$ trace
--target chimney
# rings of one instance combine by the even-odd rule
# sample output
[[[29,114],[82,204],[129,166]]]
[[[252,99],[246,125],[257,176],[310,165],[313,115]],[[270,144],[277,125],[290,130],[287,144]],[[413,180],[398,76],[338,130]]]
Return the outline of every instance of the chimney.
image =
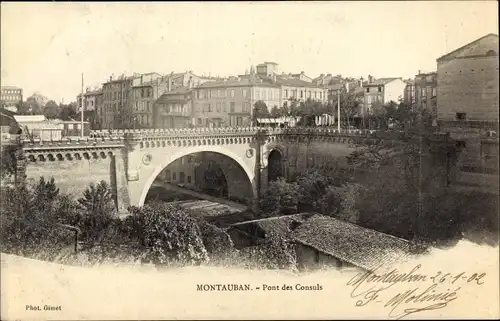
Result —
[[[143,84],[143,75],[141,75],[140,80],[140,84]]]
[[[301,75],[304,75],[305,74],[304,71],[301,71]]]
[[[362,87],[363,85],[363,77],[361,77],[359,81],[359,87]]]
[[[370,75],[368,75],[368,83],[371,84],[373,80],[373,77]]]
[[[346,82],[345,85],[346,92],[349,92],[349,82]]]

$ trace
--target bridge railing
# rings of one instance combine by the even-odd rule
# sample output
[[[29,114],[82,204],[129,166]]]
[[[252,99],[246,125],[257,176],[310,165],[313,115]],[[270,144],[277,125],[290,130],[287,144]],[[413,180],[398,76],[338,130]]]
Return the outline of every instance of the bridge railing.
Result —
[[[94,130],[90,132],[90,137],[104,137],[112,135],[119,136],[126,136],[129,134],[135,134],[145,136],[152,135],[150,136],[159,135],[165,136],[188,135],[199,135],[222,134],[254,134],[261,128],[255,127],[229,127],[207,128],[197,127],[195,128],[183,128],[161,129],[129,129],[107,130]]]
[[[103,146],[116,145],[123,144],[124,140],[124,136],[111,135],[113,136],[93,137],[88,136],[86,137],[63,137],[58,140],[53,139],[49,140],[45,140],[38,138],[30,139],[24,137],[21,141],[24,147],[58,146]]]
[[[367,136],[372,135],[377,131],[373,130],[339,130],[331,128],[309,127],[270,128],[254,127],[250,126],[248,127],[229,127],[207,128],[198,127],[194,128],[151,129],[128,129],[106,130],[94,130],[90,132],[90,137],[124,136],[125,137],[131,134],[135,134],[143,136],[152,136],[159,135],[163,136],[190,135],[196,136],[197,135],[224,134],[232,134],[236,135],[240,134],[255,134],[258,132],[266,132],[270,134],[304,134],[311,133],[336,135],[351,136]]]

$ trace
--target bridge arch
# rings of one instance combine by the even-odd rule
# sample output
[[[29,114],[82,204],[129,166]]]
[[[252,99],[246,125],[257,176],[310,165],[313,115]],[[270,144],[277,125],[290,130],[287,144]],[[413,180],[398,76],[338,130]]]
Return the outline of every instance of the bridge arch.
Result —
[[[275,181],[280,177],[284,177],[283,154],[281,150],[277,148],[273,148],[269,153],[267,157],[268,182]]]
[[[232,160],[241,170],[237,173],[229,173],[227,168],[220,166],[228,183],[228,189],[233,190],[241,189],[242,187],[239,182],[244,178],[246,185],[244,188],[248,190],[246,197],[257,198],[257,192],[256,185],[254,181],[255,177],[255,172],[240,156],[228,149],[221,149],[220,146],[214,145],[207,145],[203,146],[195,146],[198,148],[188,148],[180,150],[168,156],[168,154],[161,158],[155,156],[151,165],[155,167],[152,172],[148,177],[142,187],[142,189],[137,206],[143,206],[145,202],[148,193],[155,180],[162,171],[175,161],[189,155],[199,153],[203,153],[207,152],[217,154]],[[239,176],[234,181],[235,176]]]

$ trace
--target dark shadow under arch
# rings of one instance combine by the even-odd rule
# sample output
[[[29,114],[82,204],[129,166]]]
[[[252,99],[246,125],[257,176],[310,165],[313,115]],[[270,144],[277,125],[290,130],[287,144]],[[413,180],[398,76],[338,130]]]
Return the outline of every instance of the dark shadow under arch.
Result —
[[[282,155],[280,151],[276,149],[274,149],[269,153],[268,158],[268,182],[276,181],[279,177],[283,177],[283,166]]]

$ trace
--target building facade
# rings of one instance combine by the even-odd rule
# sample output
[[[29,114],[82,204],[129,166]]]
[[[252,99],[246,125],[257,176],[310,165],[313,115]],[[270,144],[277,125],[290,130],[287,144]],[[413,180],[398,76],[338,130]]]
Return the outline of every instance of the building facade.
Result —
[[[437,59],[437,113],[438,121],[444,122],[463,121],[473,122],[477,121],[494,122],[498,123],[499,103],[499,80],[498,35],[489,34]]]
[[[414,106],[416,103],[416,99],[415,80],[413,79],[409,79],[405,81],[406,84],[404,92],[404,96],[403,101],[406,105],[410,106]]]
[[[437,72],[432,72],[430,73],[420,73],[415,76],[414,85],[415,83],[415,108],[418,110],[422,110],[426,109],[432,113],[433,115],[437,115]]]
[[[304,102],[308,99],[319,101],[325,104],[328,100],[328,89],[326,88],[319,87],[315,84],[298,79],[289,79],[277,78],[276,82],[281,88],[281,97],[280,106],[282,106],[285,102],[289,105],[294,101]]]
[[[460,141],[464,147],[457,165],[462,172],[461,177],[469,177],[467,183],[487,180],[486,173],[492,173],[498,178],[499,142],[498,138],[499,122],[499,58],[498,35],[489,34],[437,59],[437,119],[440,130],[448,133],[453,138]]]
[[[254,104],[258,101],[263,101],[269,110],[274,106],[279,106],[280,102],[280,87],[276,84],[258,77],[250,77],[242,79],[234,77],[227,80],[212,82],[207,82],[195,88],[194,87],[193,106],[193,125],[199,127],[251,126],[252,114]]]
[[[192,117],[193,119],[193,101],[192,97],[193,93],[192,88],[186,86],[184,87],[180,87],[172,91],[163,94],[153,103],[153,128],[184,128],[193,126]]]
[[[23,89],[18,87],[12,86],[2,86],[1,89],[1,98],[0,102],[3,107],[7,107],[14,106],[19,103],[23,101]]]
[[[376,80],[372,79],[367,83],[363,85],[364,89],[364,112],[371,113],[373,104],[379,104],[383,105],[388,103],[392,101],[393,102],[397,103],[403,99],[406,86],[406,83],[400,78],[381,78]]]

